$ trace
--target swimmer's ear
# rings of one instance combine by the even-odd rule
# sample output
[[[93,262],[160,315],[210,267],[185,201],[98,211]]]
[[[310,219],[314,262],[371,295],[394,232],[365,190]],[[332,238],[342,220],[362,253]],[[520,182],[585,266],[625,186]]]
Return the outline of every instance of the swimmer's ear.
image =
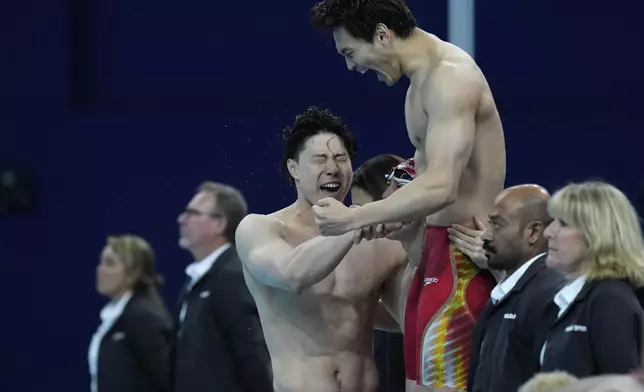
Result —
[[[299,174],[298,165],[296,161],[290,158],[287,162],[287,168],[289,172],[289,173],[296,182],[299,178]]]
[[[374,37],[374,44],[384,47],[387,47],[391,44],[392,34],[388,27],[382,23],[378,23],[375,30]]]

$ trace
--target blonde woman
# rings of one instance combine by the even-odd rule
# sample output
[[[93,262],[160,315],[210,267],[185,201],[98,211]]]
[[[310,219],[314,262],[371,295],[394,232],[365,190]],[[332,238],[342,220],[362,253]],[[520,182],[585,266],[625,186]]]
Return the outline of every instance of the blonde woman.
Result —
[[[131,235],[109,237],[102,251],[97,269],[97,292],[110,300],[100,313],[101,323],[91,340],[88,356],[92,392],[163,392],[170,391],[169,353],[169,340],[171,332],[171,320],[157,290],[160,280],[156,273],[154,252],[148,243],[140,237]]]
[[[552,373],[543,373],[537,374],[519,388],[518,392],[560,392],[564,388],[569,387],[579,381],[576,377],[564,372],[554,372]]]
[[[555,295],[554,302],[559,307],[558,318],[550,329],[540,357],[543,372],[564,371],[579,378],[604,374],[625,374],[637,368],[641,361],[643,312],[633,289],[644,284],[644,243],[636,212],[624,194],[611,185],[601,182],[587,182],[568,185],[554,195],[549,204],[549,212],[554,221],[545,230],[549,248],[546,264],[564,273],[569,283]]]

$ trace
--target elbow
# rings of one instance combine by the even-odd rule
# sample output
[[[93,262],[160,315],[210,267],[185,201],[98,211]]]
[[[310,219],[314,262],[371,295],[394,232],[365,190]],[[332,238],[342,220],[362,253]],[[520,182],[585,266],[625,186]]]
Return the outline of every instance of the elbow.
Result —
[[[301,294],[302,292],[307,286],[302,276],[291,271],[287,270],[282,274],[284,278],[284,283],[283,288],[288,292],[295,294]]]
[[[457,175],[452,175],[445,179],[444,185],[442,190],[443,200],[444,206],[447,207],[455,203],[457,199],[458,193],[459,183]]]
[[[458,195],[459,183],[459,179],[461,174],[455,174],[455,173],[444,179],[442,190],[442,199],[444,207],[448,207],[456,202]]]
[[[444,208],[448,207],[456,202],[457,198],[457,189],[451,185],[447,187],[442,198],[443,209]]]
[[[303,284],[302,280],[296,279],[292,279],[288,281],[287,287],[287,291],[294,294],[301,294],[305,287],[304,282]]]
[[[446,178],[440,185],[431,189],[435,196],[429,214],[432,214],[443,209],[448,207],[456,202],[458,193],[458,184],[451,179]]]
[[[455,203],[457,198],[459,185],[456,174],[452,171],[448,170],[429,169],[424,173],[413,181],[418,181],[419,187],[417,193],[418,203],[422,205],[423,213],[430,215],[435,213]]]
[[[256,280],[264,285],[280,289],[292,293],[301,293],[305,288],[304,281],[287,268],[274,267],[269,270],[256,269],[251,272]]]

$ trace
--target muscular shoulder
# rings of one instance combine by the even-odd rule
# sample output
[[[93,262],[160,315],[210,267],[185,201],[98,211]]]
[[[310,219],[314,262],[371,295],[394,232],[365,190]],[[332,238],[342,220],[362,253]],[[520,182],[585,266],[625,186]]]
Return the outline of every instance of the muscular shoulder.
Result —
[[[475,63],[463,60],[455,61],[448,61],[444,60],[434,69],[431,75],[425,82],[423,86],[425,100],[425,104],[431,108],[439,108],[444,111],[445,106],[468,106],[478,101],[483,83],[480,73]]]
[[[284,227],[284,223],[274,215],[250,214],[243,218],[238,227],[235,234],[235,242],[239,258],[243,261],[246,256],[256,248],[263,246],[280,238]]]
[[[283,224],[275,215],[249,214],[244,217],[238,226],[236,233],[236,240],[241,236],[243,240],[250,236],[251,238],[260,232],[264,232],[267,230],[278,232]]]

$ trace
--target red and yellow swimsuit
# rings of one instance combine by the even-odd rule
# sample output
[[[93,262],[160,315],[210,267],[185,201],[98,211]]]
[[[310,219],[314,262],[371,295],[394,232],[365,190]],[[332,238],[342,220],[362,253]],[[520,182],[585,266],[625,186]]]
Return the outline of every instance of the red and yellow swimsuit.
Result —
[[[407,379],[415,381],[420,385],[435,387],[448,387],[466,390],[470,358],[470,347],[474,323],[484,308],[496,283],[491,274],[479,268],[449,241],[447,227],[438,227],[426,226],[425,231],[425,246],[408,295],[405,315],[404,338],[405,363]]]

